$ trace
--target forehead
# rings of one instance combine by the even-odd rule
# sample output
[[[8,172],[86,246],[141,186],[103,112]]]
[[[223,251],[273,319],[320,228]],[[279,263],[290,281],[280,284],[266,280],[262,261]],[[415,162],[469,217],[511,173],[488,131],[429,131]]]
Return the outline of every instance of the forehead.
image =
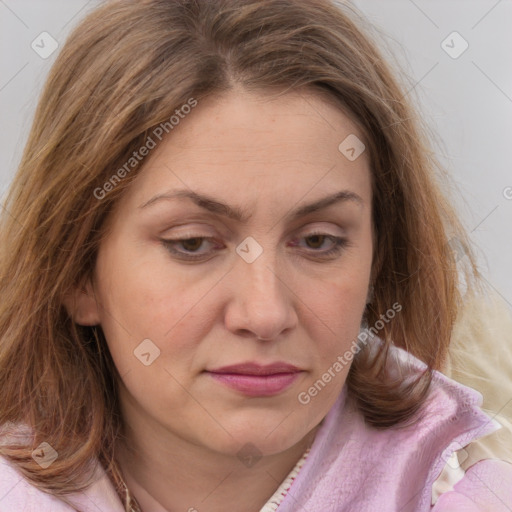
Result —
[[[345,145],[361,144],[355,148],[358,152],[363,146],[364,137],[353,121],[339,108],[319,95],[308,92],[295,92],[275,96],[236,90],[201,102],[165,137],[158,142],[147,158],[139,175],[128,190],[126,201],[139,205],[148,200],[152,194],[162,193],[179,187],[224,198],[228,203],[255,204],[265,199],[282,204],[296,201],[307,195],[311,199],[323,194],[332,193],[334,189],[348,189],[368,200],[371,193],[371,179],[367,152],[363,151],[356,159],[350,159],[341,149],[346,150]]]

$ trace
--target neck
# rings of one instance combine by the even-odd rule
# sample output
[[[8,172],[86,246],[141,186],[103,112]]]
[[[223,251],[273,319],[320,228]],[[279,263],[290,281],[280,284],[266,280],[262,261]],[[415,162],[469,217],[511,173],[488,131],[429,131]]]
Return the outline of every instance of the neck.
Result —
[[[143,512],[172,512],[176,511],[201,512],[219,512],[231,509],[243,512],[258,512],[278,488],[307,449],[311,446],[319,426],[317,426],[297,444],[281,453],[263,457],[256,461],[248,459],[244,463],[237,457],[220,454],[186,442],[182,440],[172,439],[172,449],[160,448],[166,444],[152,443],[148,436],[137,436],[134,431],[127,430],[125,439],[118,445],[117,456],[126,485],[139,504]]]

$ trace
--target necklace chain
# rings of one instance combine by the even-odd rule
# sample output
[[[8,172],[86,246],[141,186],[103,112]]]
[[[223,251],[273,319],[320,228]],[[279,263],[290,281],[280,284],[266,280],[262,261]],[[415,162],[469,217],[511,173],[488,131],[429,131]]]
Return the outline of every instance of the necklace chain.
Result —
[[[136,500],[131,494],[122,476],[120,468],[118,466],[117,462],[114,462],[109,473],[109,475],[120,498],[122,502],[126,512],[142,512],[140,506]]]

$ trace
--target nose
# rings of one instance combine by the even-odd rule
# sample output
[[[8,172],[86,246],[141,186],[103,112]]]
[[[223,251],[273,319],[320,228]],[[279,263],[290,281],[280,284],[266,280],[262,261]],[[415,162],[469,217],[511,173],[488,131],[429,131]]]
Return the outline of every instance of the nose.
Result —
[[[239,257],[230,273],[232,282],[231,295],[225,313],[225,322],[227,329],[239,336],[250,337],[267,341],[274,340],[284,333],[292,330],[297,325],[298,319],[295,305],[297,298],[291,289],[285,268],[279,265],[276,259],[264,254],[250,264]]]

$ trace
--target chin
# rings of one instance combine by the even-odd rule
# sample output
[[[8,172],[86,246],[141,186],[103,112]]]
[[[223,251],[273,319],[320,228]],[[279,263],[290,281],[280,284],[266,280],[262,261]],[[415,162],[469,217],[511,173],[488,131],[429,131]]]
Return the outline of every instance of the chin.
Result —
[[[248,455],[269,456],[284,452],[300,442],[311,430],[307,428],[298,430],[296,421],[286,421],[281,415],[275,419],[257,420],[249,421],[235,426],[224,423],[223,435],[214,437],[210,435],[206,437],[205,441],[214,451],[238,457]]]

